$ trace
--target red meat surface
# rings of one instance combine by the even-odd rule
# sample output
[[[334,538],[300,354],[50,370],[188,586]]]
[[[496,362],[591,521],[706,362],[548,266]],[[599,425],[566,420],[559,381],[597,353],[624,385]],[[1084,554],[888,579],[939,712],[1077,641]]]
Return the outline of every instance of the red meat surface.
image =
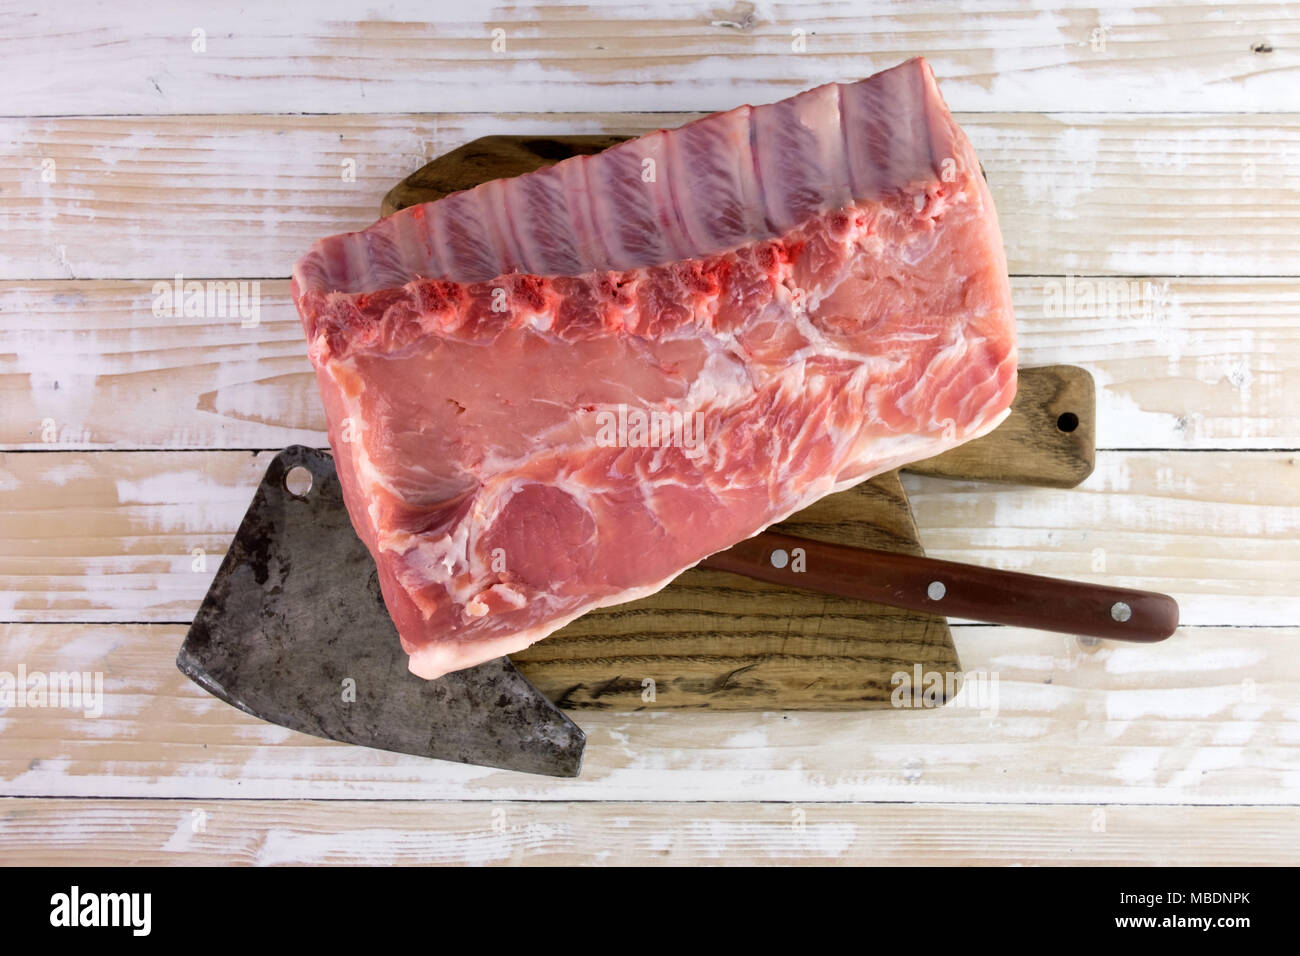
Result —
[[[384,597],[416,675],[431,678],[524,648],[593,608],[634,600],[662,588],[685,569],[840,489],[986,433],[1006,416],[1016,385],[1015,327],[1005,260],[994,208],[972,146],[946,109],[928,65],[919,58],[856,83],[826,85],[772,105],[734,109],[522,176],[492,182],[396,213],[363,231],[323,239],[296,266],[292,285],[327,415],[330,440],[352,522],[376,560]]]

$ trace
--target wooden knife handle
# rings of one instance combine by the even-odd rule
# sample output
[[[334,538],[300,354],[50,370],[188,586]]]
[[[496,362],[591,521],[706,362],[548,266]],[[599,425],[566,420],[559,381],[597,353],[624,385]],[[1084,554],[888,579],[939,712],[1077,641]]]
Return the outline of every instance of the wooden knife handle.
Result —
[[[848,547],[766,531],[704,560],[703,565],[772,583],[953,617],[1124,641],[1155,642],[1171,637],[1178,625],[1178,605],[1171,597],[1158,593],[1091,584],[877,550]]]

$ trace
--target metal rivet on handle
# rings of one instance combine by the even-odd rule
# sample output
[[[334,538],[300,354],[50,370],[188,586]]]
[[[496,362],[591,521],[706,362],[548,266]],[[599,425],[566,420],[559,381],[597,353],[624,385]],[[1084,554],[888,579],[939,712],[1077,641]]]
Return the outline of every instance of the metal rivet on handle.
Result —
[[[1111,616],[1117,622],[1123,623],[1128,621],[1131,617],[1132,612],[1130,607],[1127,603],[1121,602],[1116,602],[1111,609]]]
[[[946,595],[946,586],[940,581],[933,581],[928,585],[927,594],[930,600],[937,601],[941,600]]]
[[[789,561],[789,555],[784,549],[778,549],[773,551],[770,557],[770,561],[773,566],[778,569],[785,568]]]

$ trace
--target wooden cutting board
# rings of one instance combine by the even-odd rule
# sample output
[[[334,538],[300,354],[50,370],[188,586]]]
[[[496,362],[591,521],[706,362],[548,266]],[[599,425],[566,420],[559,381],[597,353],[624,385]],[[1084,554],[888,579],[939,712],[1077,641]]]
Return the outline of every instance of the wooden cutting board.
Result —
[[[645,599],[591,612],[544,641],[511,657],[521,672],[562,708],[638,709],[845,710],[891,707],[897,673],[958,675],[940,694],[941,700],[960,687],[960,665],[946,618],[771,585],[712,569],[692,568],[666,589]],[[1021,370],[1018,393],[1009,418],[991,434],[906,469],[928,475],[1064,487],[1075,486],[1091,472],[1094,460],[1095,389],[1089,372],[1069,365]],[[522,174],[571,156],[593,154],[628,138],[616,136],[529,137],[494,136],[478,139],[432,161],[394,187],[383,200],[382,215],[494,179]],[[775,528],[787,533],[835,543],[923,554],[916,525],[897,470],[821,500]]]

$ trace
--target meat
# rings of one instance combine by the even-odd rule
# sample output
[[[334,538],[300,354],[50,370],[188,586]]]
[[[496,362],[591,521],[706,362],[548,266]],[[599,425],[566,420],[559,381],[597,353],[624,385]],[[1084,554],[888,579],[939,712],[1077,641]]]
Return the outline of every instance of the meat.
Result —
[[[499,180],[394,214],[363,231],[323,239],[296,266],[292,285],[329,423],[330,440],[353,525],[376,559],[382,591],[415,673],[428,679],[521,649],[593,608],[634,600],[664,587],[681,571],[838,490],[983,434],[1004,419],[1016,387],[1014,317],[996,215],[973,149],[943,103],[928,65],[918,58],[854,84],[823,86],[775,104],[731,110],[513,179]]]

